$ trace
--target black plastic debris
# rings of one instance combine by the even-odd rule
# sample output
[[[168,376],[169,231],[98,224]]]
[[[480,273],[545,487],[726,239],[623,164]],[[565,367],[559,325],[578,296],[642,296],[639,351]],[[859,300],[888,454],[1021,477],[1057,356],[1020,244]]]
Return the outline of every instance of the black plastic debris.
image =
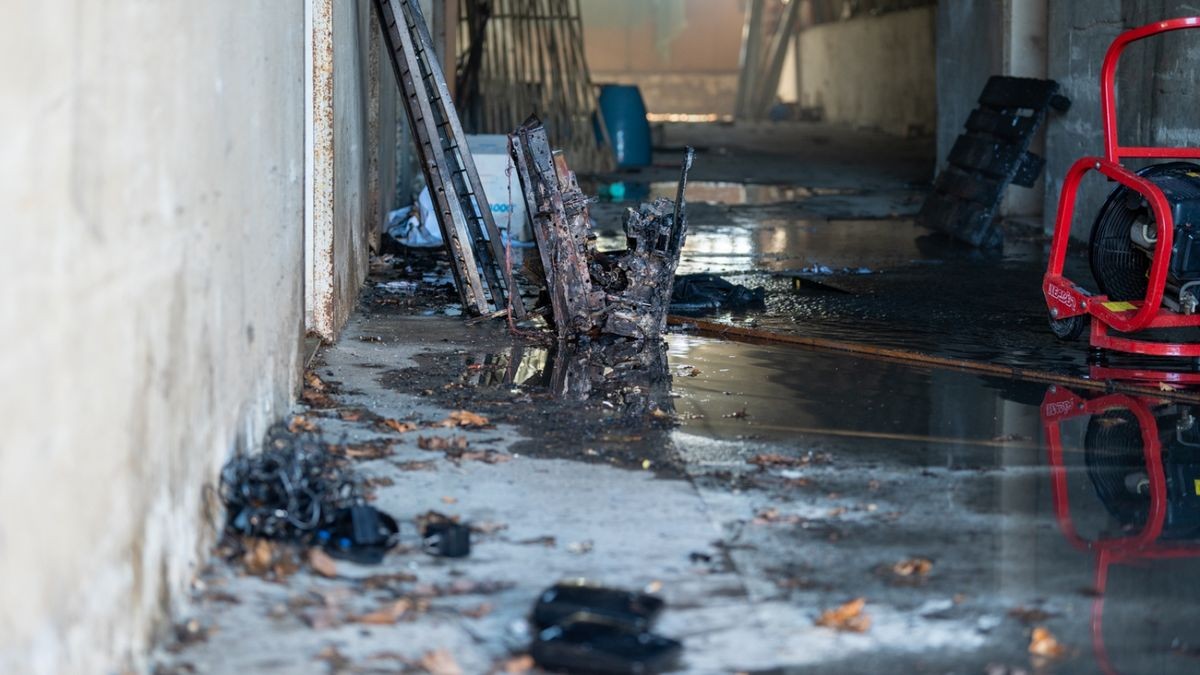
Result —
[[[530,619],[537,631],[529,653],[540,668],[554,671],[626,674],[657,673],[675,669],[683,647],[679,641],[651,633],[649,629],[666,605],[662,599],[648,594],[603,587],[583,581],[562,582],[547,589],[538,597]]]
[[[640,629],[648,629],[666,605],[661,598],[644,593],[609,588],[577,581],[560,583],[545,590],[535,604],[531,618],[535,627],[540,630],[550,626],[560,624],[576,614],[585,613],[616,623]]]
[[[324,444],[315,439],[274,431],[266,449],[256,455],[240,455],[231,459],[222,470],[219,493],[227,511],[226,530],[233,534],[313,546],[320,545],[333,556],[362,563],[377,563],[398,540],[398,525],[392,517],[368,505],[344,460],[328,452]]]
[[[671,314],[697,314],[724,309],[731,310],[761,309],[765,307],[765,288],[761,287],[751,288],[733,283],[717,275],[701,273],[675,277],[670,306]]]
[[[1059,94],[1059,84],[1053,80],[992,76],[978,99],[979,107],[972,112],[949,154],[946,167],[937,177],[933,188],[918,216],[919,223],[974,246],[995,247],[1001,243],[1002,235],[995,225],[996,213],[1009,182],[1028,188],[1035,185],[1046,160],[1028,150],[1033,137],[1044,121],[1050,108],[1064,113],[1070,106],[1070,100]]]
[[[426,552],[441,557],[456,558],[467,557],[470,553],[470,526],[450,521],[428,522],[423,529],[422,533]]]
[[[623,674],[658,673],[674,669],[682,650],[682,643],[672,639],[618,625],[593,620],[574,620],[563,625],[551,626],[539,632],[530,649],[530,653],[535,662],[544,669],[576,673],[581,672]]]
[[[330,525],[317,531],[316,539],[331,556],[362,564],[379,564],[387,551],[397,543],[399,536],[398,524],[392,517],[369,505],[359,504],[336,512]]]
[[[326,451],[323,444],[314,439],[294,437],[278,437],[259,454],[234,456],[223,468],[220,481],[220,495],[227,512],[227,528],[237,534],[312,544],[318,530],[332,526],[338,512],[361,502],[362,497],[350,473],[339,458]]]

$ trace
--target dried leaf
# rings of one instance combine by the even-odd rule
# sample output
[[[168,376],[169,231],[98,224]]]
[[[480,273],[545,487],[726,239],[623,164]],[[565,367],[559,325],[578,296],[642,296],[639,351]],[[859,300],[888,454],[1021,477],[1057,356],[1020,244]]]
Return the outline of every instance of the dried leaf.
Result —
[[[308,371],[305,375],[305,385],[317,391],[327,391],[327,384],[313,371]]]
[[[333,558],[317,547],[309,550],[308,562],[311,568],[318,574],[324,577],[332,578],[337,576],[337,565]]]
[[[405,433],[416,430],[418,427],[415,423],[409,422],[402,422],[392,419],[386,419],[381,422],[384,426],[398,433]]]
[[[463,671],[452,654],[447,649],[439,649],[434,651],[426,652],[420,659],[419,665],[431,675],[463,675]]]
[[[404,583],[410,583],[417,580],[416,576],[408,573],[400,572],[401,573],[382,574],[369,576],[364,578],[359,582],[364,589],[372,590],[390,588],[397,584]]]
[[[476,428],[489,426],[489,421],[486,417],[464,410],[457,410],[450,413],[448,417],[435,425],[443,427],[457,427]]]
[[[1172,392],[1177,391],[1180,389],[1176,386],[1164,382],[1160,382],[1158,386],[1161,391],[1168,392]]]
[[[449,437],[439,436],[427,437],[419,436],[417,443],[420,449],[432,451],[464,450],[468,447],[469,443],[465,436],[453,436]]]
[[[1028,650],[1032,655],[1048,658],[1058,658],[1063,656],[1067,653],[1067,649],[1060,643],[1050,631],[1043,627],[1038,626],[1033,630]]]
[[[900,577],[927,576],[932,569],[933,564],[930,560],[922,558],[913,558],[895,563],[892,567],[893,573]]]
[[[389,625],[393,624],[412,608],[413,604],[411,600],[407,598],[402,598],[384,606],[377,610],[366,614],[354,617],[352,620],[358,623],[377,625]]]
[[[295,415],[288,424],[288,429],[290,433],[313,432],[318,431],[318,426],[312,421],[301,415]]]
[[[329,447],[330,452],[354,459],[361,459],[370,460],[383,458],[395,454],[390,443],[382,442],[367,442],[359,444],[349,444],[341,446],[333,445]]]
[[[775,523],[794,524],[804,520],[799,516],[794,514],[788,515],[781,514],[777,508],[771,507],[757,511],[752,522],[756,525],[763,525]]]
[[[433,470],[436,468],[436,464],[432,461],[408,461],[404,462],[396,462],[395,464],[396,468],[402,471],[418,471]]]
[[[507,462],[513,459],[512,455],[495,451],[487,450],[489,451],[478,451],[464,452],[450,458],[462,461],[480,461],[491,464],[495,464]]]
[[[349,409],[340,411],[339,415],[342,420],[350,422],[357,422],[363,417],[363,411],[359,410],[347,410]]]
[[[484,602],[475,607],[464,610],[460,613],[464,616],[471,618],[478,619],[488,615],[493,611],[493,606],[489,603]]]
[[[870,617],[863,612],[865,605],[865,599],[860,597],[833,609],[826,610],[814,621],[815,625],[831,628],[838,631],[855,632],[864,632],[869,629],[871,622]]]
[[[790,457],[775,453],[765,453],[756,455],[749,460],[749,463],[762,467],[770,467],[774,466],[783,467],[788,467],[801,466],[809,463],[808,458],[800,458]]]

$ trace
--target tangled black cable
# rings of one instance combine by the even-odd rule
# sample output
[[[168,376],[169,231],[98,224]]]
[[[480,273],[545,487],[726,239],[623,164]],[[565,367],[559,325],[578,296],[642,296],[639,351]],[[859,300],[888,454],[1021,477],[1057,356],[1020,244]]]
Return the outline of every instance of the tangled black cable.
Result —
[[[317,439],[279,434],[260,454],[235,456],[223,468],[220,481],[220,496],[227,510],[227,528],[239,534],[273,539],[306,542],[313,538],[321,528],[329,526],[339,510],[362,502],[362,496],[350,472]]]

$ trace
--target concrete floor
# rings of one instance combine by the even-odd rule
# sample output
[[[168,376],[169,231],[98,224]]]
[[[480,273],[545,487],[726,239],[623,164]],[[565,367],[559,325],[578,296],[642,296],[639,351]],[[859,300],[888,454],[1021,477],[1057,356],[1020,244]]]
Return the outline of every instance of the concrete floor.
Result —
[[[371,568],[339,563],[335,579],[300,570],[284,583],[267,582],[216,559],[198,580],[192,604],[178,615],[206,637],[166,643],[153,660],[166,672],[439,672],[423,655],[446,648],[465,673],[502,672],[529,642],[524,618],[540,590],[557,579],[581,576],[621,587],[655,589],[669,602],[658,632],[683,639],[685,672],[1182,673],[1200,669],[1200,633],[1190,619],[1200,586],[1200,520],[1191,480],[1200,458],[1191,448],[1190,407],[1145,400],[1107,399],[1108,404],[1148,410],[1157,427],[1143,438],[1136,419],[1101,402],[1081,411],[1066,389],[782,346],[727,342],[679,332],[668,336],[665,357],[636,389],[596,387],[586,394],[560,385],[587,357],[512,338],[497,324],[466,327],[428,286],[415,297],[389,295],[386,283],[405,273],[380,263],[372,288],[340,341],[319,353],[314,372],[336,387],[334,408],[297,408],[330,443],[385,441],[391,454],[354,465],[375,487],[375,505],[405,521],[433,508],[483,526],[470,557],[455,562],[402,551]],[[1034,320],[1042,243],[1016,240],[1000,255],[982,256],[930,237],[909,222],[930,167],[926,145],[802,126],[782,134],[726,128],[675,130],[666,143],[710,141],[693,178],[718,196],[694,207],[684,268],[728,272],[772,289],[766,314],[719,317],[783,330],[902,345],[937,352],[1079,369],[1082,351],[1052,343]],[[494,429],[384,432],[372,419],[435,422],[457,407],[486,415]],[[775,274],[815,264],[872,271],[822,275],[852,294],[800,294]],[[813,625],[822,611],[864,597],[871,627],[859,634]],[[348,620],[400,597],[427,598],[430,607],[382,627]],[[459,435],[496,462],[459,460],[418,448],[418,436]],[[1034,628],[1048,629],[1062,647],[1055,657],[1030,653]],[[631,184],[670,181],[669,152],[658,167],[621,177]],[[602,231],[611,232],[619,209],[601,204],[593,212]],[[898,562],[929,560],[927,574],[898,574]],[[943,306],[991,285],[979,302]],[[1153,524],[1156,503],[1165,504],[1161,533]],[[381,584],[378,574],[411,574]],[[1167,480],[1155,483],[1159,457]],[[728,183],[777,187],[730,189]]]

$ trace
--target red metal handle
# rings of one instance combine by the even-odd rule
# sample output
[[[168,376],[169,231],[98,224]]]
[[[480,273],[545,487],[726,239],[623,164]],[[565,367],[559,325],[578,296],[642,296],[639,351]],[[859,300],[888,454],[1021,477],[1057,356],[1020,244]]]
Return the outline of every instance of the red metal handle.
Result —
[[[1159,34],[1183,29],[1200,28],[1200,17],[1181,17],[1157,22],[1126,31],[1118,36],[1109,47],[1104,58],[1101,75],[1101,98],[1106,160],[1118,164],[1122,157],[1169,158],[1200,158],[1200,148],[1121,147],[1118,142],[1117,131],[1115,79],[1118,62],[1123,51],[1131,43]]]

